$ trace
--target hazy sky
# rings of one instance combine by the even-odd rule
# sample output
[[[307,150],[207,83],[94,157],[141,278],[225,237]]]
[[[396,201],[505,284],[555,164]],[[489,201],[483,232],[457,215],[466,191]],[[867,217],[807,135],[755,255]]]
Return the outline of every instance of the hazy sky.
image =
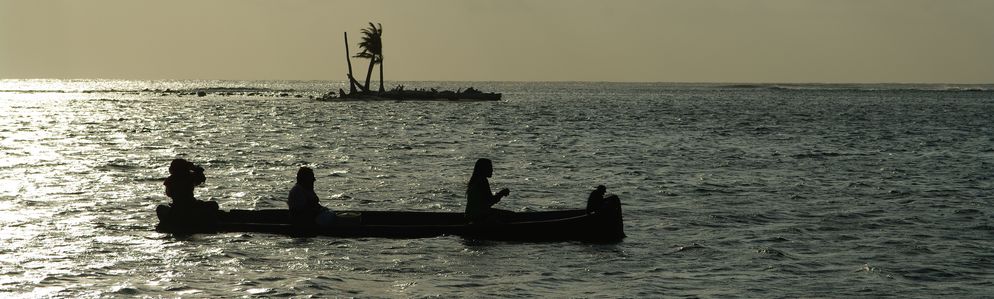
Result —
[[[354,54],[360,31],[369,21],[383,23],[386,80],[604,81],[699,82],[833,82],[994,83],[994,1],[990,0],[779,0],[595,1],[573,0],[430,0],[426,1],[180,0],[158,1],[124,0],[0,0],[0,78],[234,79],[289,79],[345,80],[346,67],[342,32],[349,31]],[[365,77],[366,60],[352,59],[358,78]]]

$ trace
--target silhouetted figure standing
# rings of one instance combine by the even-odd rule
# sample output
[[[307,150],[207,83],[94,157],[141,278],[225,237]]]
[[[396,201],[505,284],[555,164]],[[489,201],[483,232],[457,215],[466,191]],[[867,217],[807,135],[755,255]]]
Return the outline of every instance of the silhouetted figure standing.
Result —
[[[468,183],[466,194],[467,194],[467,203],[465,212],[466,216],[470,221],[475,223],[492,222],[496,220],[500,210],[492,209],[492,206],[500,201],[504,197],[509,195],[509,189],[505,188],[495,194],[491,193],[491,189],[488,179],[493,173],[493,168],[491,160],[483,158],[476,161],[473,173]]]
[[[205,182],[204,168],[184,159],[178,158],[170,163],[169,170],[170,176],[165,179],[164,183],[166,195],[172,199],[172,203],[168,214],[168,218],[180,225],[195,225],[207,223],[216,220],[216,213],[219,208],[217,203],[213,201],[203,201],[197,200],[194,196],[194,188]]]
[[[314,190],[314,182],[316,181],[313,170],[307,167],[300,167],[296,175],[296,184],[291,188],[287,201],[291,223],[302,228],[308,228],[316,226],[326,227],[331,225],[334,217],[334,213],[328,209],[320,205],[319,198]]]

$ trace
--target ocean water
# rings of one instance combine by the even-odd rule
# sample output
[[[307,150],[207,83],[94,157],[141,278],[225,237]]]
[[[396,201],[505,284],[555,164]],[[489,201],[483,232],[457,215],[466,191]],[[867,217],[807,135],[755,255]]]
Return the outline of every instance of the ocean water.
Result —
[[[309,99],[343,86],[341,82],[34,80],[0,80],[0,297],[472,297],[700,297],[704,298],[841,297],[988,297],[994,288],[994,85],[753,85],[614,83],[391,82],[413,88],[474,88],[505,93],[502,102],[320,102]],[[495,161],[494,188],[510,187],[512,194],[497,207],[518,211],[583,208],[586,194],[600,183],[622,199],[627,238],[618,244],[485,242],[452,237],[418,239],[302,238],[250,233],[229,233],[181,237],[155,232],[154,206],[167,202],[162,185],[170,159],[182,156],[207,168],[208,183],[196,190],[198,198],[217,200],[223,209],[282,208],[297,167],[307,165],[316,169],[318,196],[332,209],[462,211],[465,185],[477,157]]]

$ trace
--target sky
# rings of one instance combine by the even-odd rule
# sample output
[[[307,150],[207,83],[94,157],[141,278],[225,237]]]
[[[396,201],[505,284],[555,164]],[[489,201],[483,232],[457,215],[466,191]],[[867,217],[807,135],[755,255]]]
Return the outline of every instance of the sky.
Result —
[[[0,0],[0,79],[47,78],[293,80],[344,80],[347,71],[343,31],[349,34],[352,54],[356,53],[359,31],[371,21],[382,24],[385,80],[687,82],[800,83],[994,83],[994,0],[608,0],[425,0],[421,1],[215,0]],[[364,79],[368,60],[352,59],[357,78]]]

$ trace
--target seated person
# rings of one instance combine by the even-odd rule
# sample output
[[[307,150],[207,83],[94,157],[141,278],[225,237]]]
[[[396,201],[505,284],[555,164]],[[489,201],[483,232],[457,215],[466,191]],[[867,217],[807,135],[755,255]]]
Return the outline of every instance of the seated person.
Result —
[[[491,160],[481,158],[476,162],[473,173],[468,183],[466,194],[467,194],[467,203],[465,211],[465,215],[470,222],[477,223],[482,223],[498,221],[499,215],[507,211],[493,209],[492,206],[500,201],[504,197],[509,195],[509,189],[505,188],[495,194],[491,193],[489,182],[487,178],[492,176],[493,172],[493,168]]]
[[[213,201],[203,201],[197,200],[194,196],[194,188],[206,181],[203,168],[183,159],[173,159],[169,167],[170,176],[165,179],[164,183],[166,195],[173,200],[171,205],[170,214],[173,219],[190,219],[190,217],[213,219],[216,215],[218,208],[218,204]]]
[[[606,192],[606,186],[600,185],[593,191],[592,191],[588,198],[586,209],[588,214],[593,213],[602,209],[605,204],[605,200],[604,196]]]
[[[292,225],[303,227],[328,227],[332,224],[335,214],[330,210],[320,205],[319,199],[314,190],[314,182],[316,181],[313,170],[307,167],[301,167],[296,174],[296,183],[289,192],[288,201],[289,215]]]

